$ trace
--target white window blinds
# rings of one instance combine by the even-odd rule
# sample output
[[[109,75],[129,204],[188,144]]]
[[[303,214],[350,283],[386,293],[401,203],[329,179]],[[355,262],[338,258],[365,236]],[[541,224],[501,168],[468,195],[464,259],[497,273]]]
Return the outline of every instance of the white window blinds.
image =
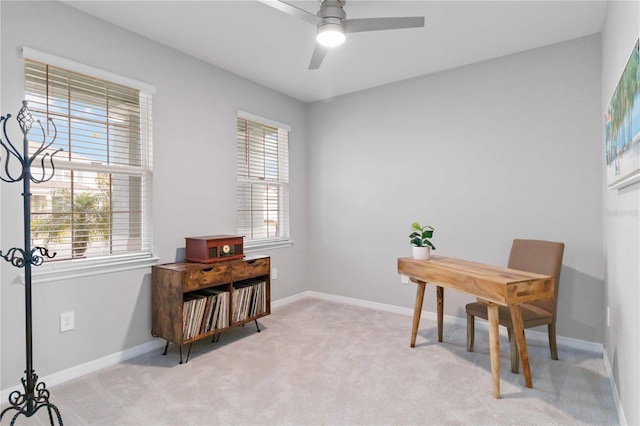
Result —
[[[33,115],[49,128],[48,119],[53,119],[58,135],[50,150],[64,149],[55,156],[56,173],[53,179],[45,183],[32,186],[32,244],[45,246],[57,253],[53,261],[114,255],[151,253],[151,217],[150,213],[152,102],[151,94],[135,89],[32,60],[25,59],[25,94]],[[29,136],[34,149],[43,136],[35,125]]]
[[[237,119],[237,198],[238,234],[245,236],[245,241],[251,243],[284,241],[289,239],[289,216],[288,127],[261,123],[240,114]]]

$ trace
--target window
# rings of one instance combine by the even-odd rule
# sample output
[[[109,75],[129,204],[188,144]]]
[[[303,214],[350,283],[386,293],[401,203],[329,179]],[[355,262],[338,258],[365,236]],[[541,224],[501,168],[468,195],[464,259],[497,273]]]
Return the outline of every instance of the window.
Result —
[[[245,245],[260,245],[289,241],[288,138],[289,130],[288,126],[240,112],[237,119],[237,198],[238,234],[245,236]]]
[[[50,262],[83,258],[94,258],[130,255],[151,254],[150,198],[151,172],[151,93],[30,59],[25,59],[25,96],[34,118],[40,119],[46,131],[52,131],[48,118],[54,122],[58,134],[50,150],[64,150],[55,155],[55,175],[50,181],[32,186],[31,209],[32,245],[45,246],[57,254]],[[29,134],[31,155],[44,137],[37,125]]]

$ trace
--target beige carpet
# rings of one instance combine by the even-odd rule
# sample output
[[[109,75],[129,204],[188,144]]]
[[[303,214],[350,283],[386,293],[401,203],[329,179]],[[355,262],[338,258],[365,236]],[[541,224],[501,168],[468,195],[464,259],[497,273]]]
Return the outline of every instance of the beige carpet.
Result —
[[[501,400],[492,398],[487,331],[477,330],[475,353],[466,352],[466,329],[445,323],[445,343],[437,343],[435,322],[422,320],[416,348],[409,348],[411,318],[403,315],[309,298],[282,307],[260,321],[262,332],[257,334],[253,324],[225,332],[218,343],[204,341],[194,345],[187,365],[178,365],[178,347],[171,345],[167,357],[156,351],[58,386],[51,387],[52,400],[60,409],[65,424],[146,425],[279,424],[416,424],[618,424],[610,386],[601,355],[559,347],[560,361],[550,360],[547,346],[532,342],[529,349],[534,389],[526,389],[522,376],[510,373],[508,342],[501,339]],[[48,419],[42,410],[33,419],[20,419],[17,424],[45,424]]]

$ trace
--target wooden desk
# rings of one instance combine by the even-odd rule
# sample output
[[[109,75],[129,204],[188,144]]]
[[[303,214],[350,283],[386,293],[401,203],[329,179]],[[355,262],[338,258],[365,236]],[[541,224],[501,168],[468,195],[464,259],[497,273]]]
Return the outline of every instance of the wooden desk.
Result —
[[[419,325],[426,283],[430,282],[437,285],[437,293],[438,342],[442,342],[442,331],[444,287],[455,289],[475,296],[488,306],[488,316],[490,344],[490,355],[494,398],[500,398],[500,369],[498,305],[508,306],[510,310],[518,349],[522,365],[526,386],[532,388],[532,382],[527,349],[522,320],[520,305],[525,302],[553,297],[555,284],[553,277],[441,256],[432,256],[427,260],[418,260],[411,258],[398,258],[398,273],[407,276],[418,285],[414,311],[411,341],[411,347],[414,347]]]

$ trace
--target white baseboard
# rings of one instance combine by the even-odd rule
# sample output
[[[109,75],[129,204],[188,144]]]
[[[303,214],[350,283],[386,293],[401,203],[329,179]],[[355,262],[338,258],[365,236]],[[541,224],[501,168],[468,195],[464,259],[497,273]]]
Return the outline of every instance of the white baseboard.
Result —
[[[613,376],[611,365],[607,354],[605,350],[603,356],[606,373],[609,379],[610,385],[612,390],[617,412],[619,419],[620,425],[627,425],[626,419],[624,413],[624,411],[616,383]]]
[[[165,344],[165,340],[157,339],[123,351],[42,377],[41,381],[45,382],[48,387],[63,383],[110,366],[114,365],[143,354],[160,348]],[[413,316],[413,309],[324,293],[312,291],[306,291],[278,300],[271,303],[272,310],[277,310],[294,302],[308,298],[321,299],[373,309],[410,316]],[[603,345],[596,343],[565,337],[557,336],[557,344],[566,347],[594,352],[603,353]],[[527,340],[547,342],[549,337],[544,333],[527,330]],[[466,327],[466,319],[445,315],[446,323]],[[1,400],[6,401],[12,391],[24,392],[21,386],[1,390]],[[436,312],[422,311],[422,318],[437,321]],[[478,321],[475,325],[480,329],[488,329],[485,321]],[[616,400],[619,413],[623,413],[618,396]],[[611,384],[615,386],[610,373],[609,374]],[[605,355],[605,364],[609,365]],[[507,331],[501,330],[505,335]],[[619,395],[615,390],[615,396]],[[624,419],[623,414],[619,418]]]
[[[299,298],[305,297],[310,297],[374,309],[411,316],[413,315],[413,309],[411,308],[385,304],[341,296],[334,295],[312,291],[307,291],[295,296]],[[603,344],[568,337],[556,336],[557,344],[570,348],[603,354]],[[526,336],[528,341],[533,341],[547,343],[548,339],[547,333],[531,330],[526,330]],[[461,318],[447,315],[443,315],[445,323],[466,327],[466,318]],[[437,317],[436,312],[422,311],[421,318],[437,321]],[[486,321],[476,321],[476,328],[481,329],[488,330]],[[506,336],[506,329],[501,327],[500,333]]]
[[[44,382],[50,390],[51,386],[60,384],[100,370],[146,353],[160,348],[165,344],[165,340],[157,339],[114,354],[113,354],[73,367],[39,378],[39,382]],[[24,388],[20,385],[12,388],[2,390],[1,395],[1,401],[5,401],[9,399],[9,394],[14,391],[24,392]]]
[[[127,360],[161,348],[165,344],[165,340],[157,339],[126,350],[106,356],[102,358],[79,365],[45,376],[39,378],[39,382],[45,382],[48,388],[55,385],[61,384],[66,382],[100,370],[107,367],[123,362]],[[273,311],[299,300],[310,297],[307,291],[275,301],[271,304]],[[5,389],[0,392],[0,401],[7,401],[11,392],[25,392],[21,384],[14,387]]]
[[[272,311],[277,310],[283,307],[295,302],[309,297],[309,291],[305,291],[300,293],[280,299],[271,302],[271,307]]]

